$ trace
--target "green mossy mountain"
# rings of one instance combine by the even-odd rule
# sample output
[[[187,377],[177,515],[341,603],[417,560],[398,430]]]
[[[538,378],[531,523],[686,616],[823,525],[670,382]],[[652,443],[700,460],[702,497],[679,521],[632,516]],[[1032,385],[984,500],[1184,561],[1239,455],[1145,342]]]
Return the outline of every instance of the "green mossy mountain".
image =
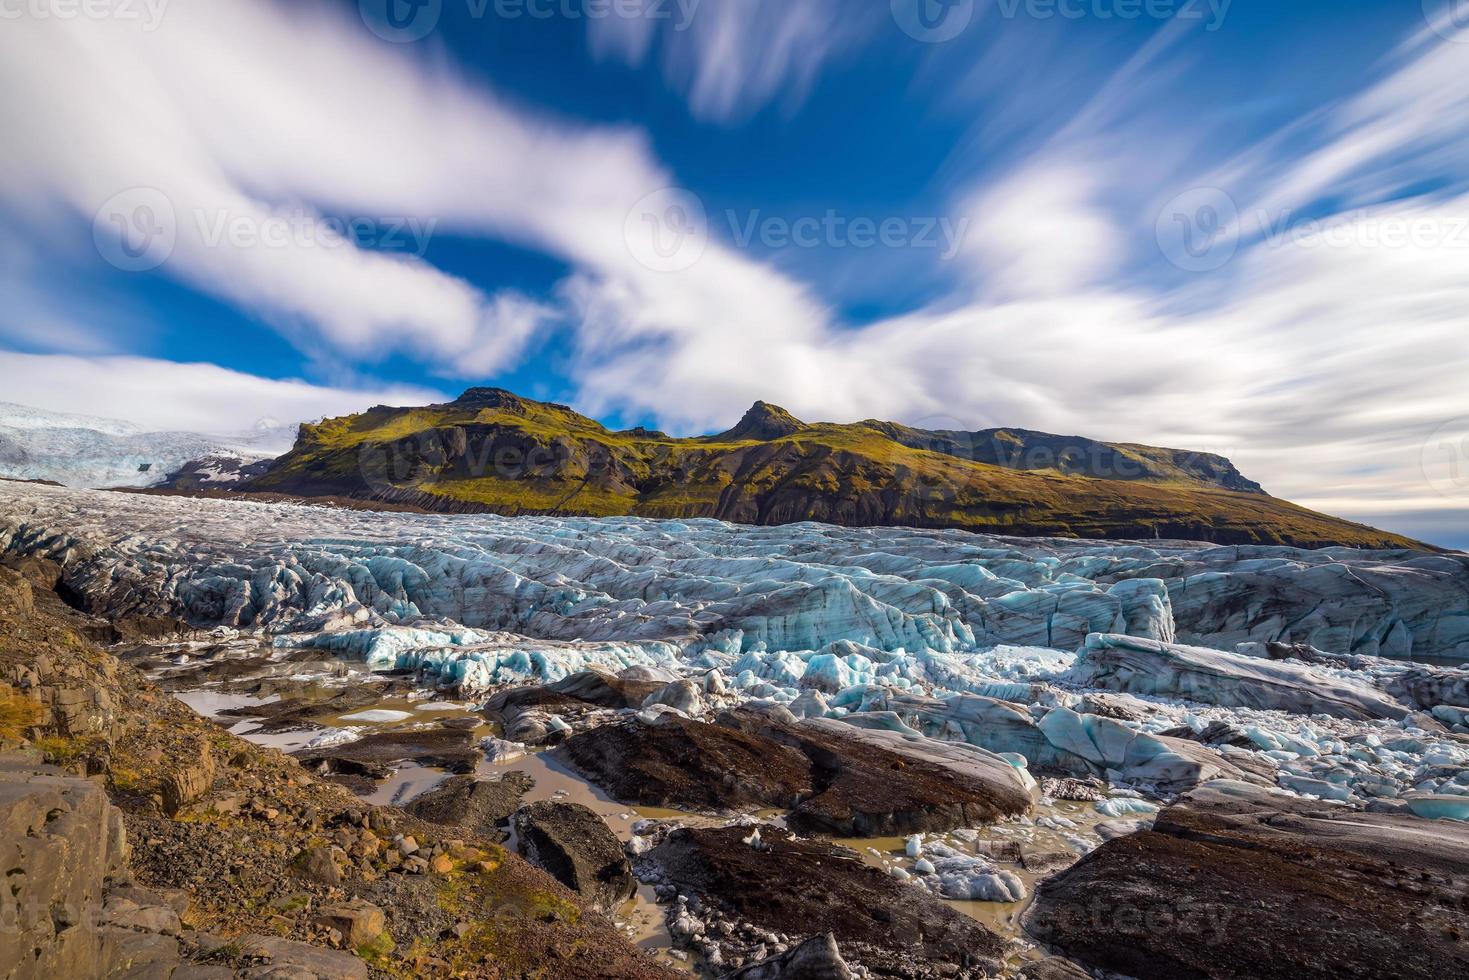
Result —
[[[780,408],[760,401],[730,430],[706,437],[676,438],[651,429],[613,430],[564,406],[533,401],[499,389],[474,388],[450,403],[419,408],[376,407],[360,414],[303,425],[295,447],[242,489],[253,492],[372,501],[442,511],[668,518],[713,518],[763,526],[815,520],[849,526],[890,525],[1094,538],[1180,538],[1220,542],[1387,548],[1422,546],[1405,538],[1313,512],[1270,496],[1221,456],[1009,429],[972,432],[922,430],[880,420],[846,424],[804,423]]]

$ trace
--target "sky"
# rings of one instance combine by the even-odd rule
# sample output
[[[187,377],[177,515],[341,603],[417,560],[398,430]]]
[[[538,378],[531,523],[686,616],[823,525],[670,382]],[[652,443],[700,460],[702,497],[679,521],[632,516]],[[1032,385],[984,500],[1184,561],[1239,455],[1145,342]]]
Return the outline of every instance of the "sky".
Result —
[[[645,424],[687,435],[727,428],[758,398],[810,420],[892,419],[940,430],[1007,426],[1223,453],[1273,493],[1321,510],[1458,548],[1469,541],[1469,0],[321,0],[0,0],[0,400],[209,433],[445,398],[480,383],[567,403],[614,426]]]

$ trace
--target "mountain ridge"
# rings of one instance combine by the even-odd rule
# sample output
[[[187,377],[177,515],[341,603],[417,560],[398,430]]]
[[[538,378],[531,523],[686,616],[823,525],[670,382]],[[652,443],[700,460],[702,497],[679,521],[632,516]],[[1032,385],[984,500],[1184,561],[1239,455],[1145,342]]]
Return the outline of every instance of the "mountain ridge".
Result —
[[[402,504],[429,510],[590,516],[707,517],[760,526],[813,521],[853,526],[890,525],[1089,538],[1186,538],[1232,544],[1344,545],[1375,548],[1426,547],[1409,539],[1307,510],[1271,496],[1223,456],[1008,428],[971,431],[917,429],[893,422],[807,423],[776,405],[758,401],[734,427],[712,435],[682,438],[643,428],[613,430],[567,406],[536,401],[499,388],[471,388],[452,402],[415,408],[373,407],[364,413],[303,425],[293,449],[241,486],[244,491]]]

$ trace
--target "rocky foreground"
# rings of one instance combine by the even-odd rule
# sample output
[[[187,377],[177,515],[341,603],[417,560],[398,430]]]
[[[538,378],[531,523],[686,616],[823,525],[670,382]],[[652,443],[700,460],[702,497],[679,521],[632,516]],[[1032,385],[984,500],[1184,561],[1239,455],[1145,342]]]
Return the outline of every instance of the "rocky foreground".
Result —
[[[894,977],[1440,977],[1466,972],[1469,897],[1469,559],[1456,555],[992,538],[959,532],[416,515],[128,496],[0,484],[0,669],[6,724],[0,847],[24,885],[5,909],[28,938],[0,976],[519,976]]]
[[[53,592],[59,569],[41,561],[0,568],[0,691],[5,722],[0,740],[0,860],[8,886],[0,900],[8,940],[0,946],[0,977],[318,978],[340,980],[381,976],[606,976],[648,978],[670,975],[565,887],[474,827],[444,827],[396,809],[370,806],[343,787],[313,778],[297,761],[228,734],[145,681],[95,644],[116,638],[113,625],[72,612]]]

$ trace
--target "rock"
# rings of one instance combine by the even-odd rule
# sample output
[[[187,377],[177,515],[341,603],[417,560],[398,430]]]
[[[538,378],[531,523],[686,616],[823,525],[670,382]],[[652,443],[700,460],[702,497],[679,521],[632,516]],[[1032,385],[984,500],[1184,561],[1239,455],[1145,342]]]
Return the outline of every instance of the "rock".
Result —
[[[239,939],[238,944],[244,956],[264,961],[264,965],[245,968],[241,975],[248,980],[360,980],[369,980],[367,963],[350,953],[326,949],[301,942],[275,937],[248,935]]]
[[[1080,802],[1097,802],[1106,798],[1105,784],[1095,780],[1046,778],[1040,781],[1042,795],[1053,799]]]
[[[799,831],[817,831],[839,836],[888,836],[980,825],[1030,812],[1038,792],[1028,774],[994,753],[968,744],[940,741],[888,731],[863,730],[834,720],[811,718],[790,726],[764,724],[758,730],[775,741],[800,749],[812,762],[814,795],[801,801],[788,816],[788,825]]]
[[[292,863],[292,869],[300,877],[330,886],[335,886],[341,883],[341,871],[330,847],[318,845],[305,848]]]
[[[1327,714],[1346,719],[1402,719],[1409,710],[1382,691],[1359,682],[1343,679],[1298,664],[1263,660],[1239,654],[1112,634],[1091,634],[1068,678],[1074,683],[1145,695],[1158,695],[1226,706],[1281,710],[1301,714]]]
[[[0,755],[0,872],[6,885],[0,892],[0,919],[6,934],[0,945],[0,977],[105,977],[118,963],[119,949],[135,945],[127,929],[97,930],[85,918],[102,905],[105,878],[122,868],[125,852],[120,813],[110,804],[103,789],[92,781],[65,776],[52,767],[36,765],[31,755]],[[155,951],[167,949],[167,945],[143,943]]]
[[[1069,869],[1041,884],[1025,925],[1035,938],[1094,968],[1150,980],[1183,976],[1210,978],[1423,978],[1469,975],[1469,948],[1457,937],[1469,934],[1469,826],[1399,814],[1367,813],[1293,797],[1256,786],[1219,781],[1198,788],[1158,815],[1154,828],[1111,840]]]
[[[1036,875],[1045,875],[1075,863],[1078,856],[1073,851],[1033,848],[1021,845],[1021,862],[1026,870]]]
[[[1025,773],[999,757],[975,747],[858,728],[822,718],[783,723],[769,714],[745,710],[721,714],[717,725],[665,714],[656,725],[632,720],[574,736],[560,750],[572,764],[619,799],[647,805],[720,810],[777,807],[792,809],[789,819],[793,827],[845,836],[870,836],[950,829],[1028,812],[1033,802],[1033,787]]]
[[[165,813],[171,816],[177,815],[183,808],[203,798],[212,786],[214,775],[214,766],[207,750],[198,764],[175,768],[164,776],[162,787],[163,806]]]
[[[518,851],[533,864],[543,869],[580,896],[591,906],[609,915],[616,911],[636,891],[636,883],[620,842],[597,814],[581,804],[553,801],[540,801],[521,808],[513,817]]]
[[[555,685],[512,688],[495,694],[485,705],[483,713],[489,720],[499,722],[507,739],[528,745],[558,744],[573,730],[587,727],[609,717],[610,708],[637,707],[628,700],[638,693],[647,691],[651,685],[640,682],[625,682],[612,675],[596,671],[586,671],[572,675]]]
[[[666,672],[634,667],[615,674],[599,669],[578,672],[548,686],[550,690],[598,707],[614,709],[626,709],[640,707],[650,698],[676,679]]]
[[[724,980],[851,980],[853,975],[841,956],[834,935],[828,932],[811,938],[784,953],[761,961],[726,974]]]
[[[804,935],[830,933],[848,964],[869,969],[877,975],[904,978],[939,976],[974,977],[999,973],[1006,943],[978,922],[964,916],[922,890],[904,884],[830,844],[814,839],[797,839],[784,830],[769,826],[760,828],[767,847],[759,852],[740,843],[749,834],[747,828],[675,829],[639,862],[655,880],[674,889],[711,914],[754,928],[761,934]],[[722,949],[724,961],[752,952],[753,943],[704,931]]]
[[[1060,957],[1050,956],[1025,964],[1017,973],[1018,980],[1091,980],[1090,974],[1071,962]]]
[[[363,900],[354,900],[349,902],[322,907],[313,918],[313,924],[322,928],[332,929],[339,933],[347,948],[354,949],[373,942],[387,930],[386,917],[380,908]]]
[[[693,810],[724,810],[790,806],[813,792],[810,761],[802,753],[757,734],[672,715],[663,725],[647,725],[633,718],[571,737],[556,753],[619,800],[650,806],[670,806]]]
[[[176,937],[180,934],[182,926],[178,912],[167,906],[141,907],[128,899],[109,897],[101,916],[100,924]]]
[[[470,776],[455,776],[414,800],[405,809],[413,816],[436,824],[464,827],[493,838],[498,836],[498,829],[508,823],[512,815],[521,804],[522,797],[534,786],[534,778],[524,772],[510,771],[497,780],[485,780]]]

